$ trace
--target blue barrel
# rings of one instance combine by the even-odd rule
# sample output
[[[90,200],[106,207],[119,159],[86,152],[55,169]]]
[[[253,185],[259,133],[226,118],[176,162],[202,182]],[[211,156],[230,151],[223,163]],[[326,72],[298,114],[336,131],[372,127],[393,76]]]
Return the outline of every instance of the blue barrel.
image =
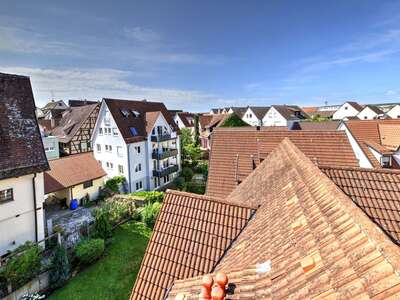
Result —
[[[72,199],[70,205],[70,210],[74,210],[78,208],[78,200],[76,199]]]

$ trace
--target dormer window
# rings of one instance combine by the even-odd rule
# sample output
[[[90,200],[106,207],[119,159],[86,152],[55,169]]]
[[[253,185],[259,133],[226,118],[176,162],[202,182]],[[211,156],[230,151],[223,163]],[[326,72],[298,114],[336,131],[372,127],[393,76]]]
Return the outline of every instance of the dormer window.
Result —
[[[122,115],[126,118],[130,117],[129,116],[129,111],[126,109],[120,109]]]
[[[391,166],[391,156],[382,156],[381,159],[381,166],[384,168],[390,168]]]

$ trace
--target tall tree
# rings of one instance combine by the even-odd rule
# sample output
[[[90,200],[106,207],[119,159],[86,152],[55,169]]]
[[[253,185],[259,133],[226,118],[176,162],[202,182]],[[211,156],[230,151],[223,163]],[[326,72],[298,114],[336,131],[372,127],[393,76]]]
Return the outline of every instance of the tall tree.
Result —
[[[194,143],[196,146],[200,145],[200,141],[199,126],[199,114],[195,114],[195,122],[194,127],[195,125],[194,138]]]

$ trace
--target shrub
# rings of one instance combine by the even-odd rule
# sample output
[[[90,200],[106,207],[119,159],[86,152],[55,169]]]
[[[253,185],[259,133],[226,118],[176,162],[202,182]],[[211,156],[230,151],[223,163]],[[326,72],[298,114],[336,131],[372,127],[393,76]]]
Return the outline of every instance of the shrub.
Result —
[[[112,236],[112,226],[110,220],[110,210],[106,207],[102,206],[104,207],[99,208],[94,211],[94,219],[95,217],[94,226],[94,235],[97,237],[104,239],[108,238]]]
[[[102,256],[105,247],[104,240],[102,239],[86,239],[88,240],[83,240],[79,242],[75,250],[75,253],[79,261],[84,264],[90,264],[92,263]]]
[[[183,177],[179,177],[175,179],[174,182],[175,185],[178,190],[182,190],[184,188],[185,184],[185,178]]]
[[[248,124],[244,121],[237,115],[234,113],[233,113],[227,118],[226,118],[220,126],[221,127],[244,127],[251,126]]]
[[[187,182],[185,186],[186,187],[186,191],[189,192],[199,194],[205,194],[206,185],[204,184],[198,183],[191,181],[193,182]]]
[[[158,202],[154,202],[156,203],[146,205],[144,209],[141,212],[142,220],[149,228],[153,228],[155,224],[156,220],[161,208],[162,204]]]
[[[200,173],[204,175],[206,178],[208,175],[208,164],[206,163],[202,162],[198,164],[196,168],[196,173]]]
[[[124,176],[116,176],[106,181],[105,186],[111,190],[112,191],[116,193],[120,192],[119,191],[119,184],[124,183],[126,180]]]
[[[157,202],[162,202],[164,197],[164,192],[152,191],[143,191],[139,192],[135,192],[131,194],[134,196],[143,197],[147,202],[151,204]]]
[[[15,254],[7,263],[2,272],[2,277],[7,278],[12,284],[13,288],[17,288],[23,285],[36,275],[38,274],[41,268],[41,261],[40,248],[32,243],[28,242],[23,245],[17,248],[13,253],[18,253],[23,252],[20,254]]]
[[[65,283],[68,279],[70,270],[70,266],[68,258],[67,253],[64,247],[63,247],[59,245],[55,248],[51,262],[52,266],[49,276],[51,286],[54,288],[58,288],[64,285]]]
[[[191,180],[194,174],[193,170],[188,167],[184,167],[182,170],[182,174],[181,172],[182,178],[183,176],[186,182],[192,181]]]

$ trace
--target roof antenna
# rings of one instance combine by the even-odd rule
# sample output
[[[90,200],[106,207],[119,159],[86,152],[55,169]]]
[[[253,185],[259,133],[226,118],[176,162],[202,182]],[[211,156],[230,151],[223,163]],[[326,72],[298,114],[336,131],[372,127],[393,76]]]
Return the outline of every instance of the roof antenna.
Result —
[[[239,181],[238,176],[238,168],[239,154],[236,154],[235,163],[234,161],[235,167],[234,165],[236,183],[240,182]]]
[[[54,102],[55,101],[54,96],[54,91],[52,90],[50,90],[51,96],[51,101]]]

